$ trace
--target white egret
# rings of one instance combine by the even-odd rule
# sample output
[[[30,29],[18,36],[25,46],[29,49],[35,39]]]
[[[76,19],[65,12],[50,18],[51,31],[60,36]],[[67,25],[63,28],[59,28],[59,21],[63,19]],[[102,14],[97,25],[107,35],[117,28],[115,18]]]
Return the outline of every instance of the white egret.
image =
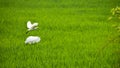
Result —
[[[30,36],[25,40],[25,44],[32,44],[40,42],[41,38],[40,40],[40,37],[36,36]]]
[[[32,25],[31,21],[28,21],[27,23],[27,27],[28,29],[26,33],[30,32],[28,31],[34,30],[38,28],[37,25],[38,27],[38,23],[33,23]]]

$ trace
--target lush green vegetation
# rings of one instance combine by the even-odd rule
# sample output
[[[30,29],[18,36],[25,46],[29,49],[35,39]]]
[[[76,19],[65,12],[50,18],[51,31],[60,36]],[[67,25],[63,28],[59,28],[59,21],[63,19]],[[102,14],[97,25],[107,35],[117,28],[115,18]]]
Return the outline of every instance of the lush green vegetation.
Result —
[[[110,10],[114,7],[119,6],[119,0],[0,0],[0,53],[0,68],[119,68],[120,66],[120,55],[119,36],[118,38],[119,33],[115,32],[117,31],[111,27],[111,25],[113,21],[107,21],[107,19],[110,15]],[[41,42],[37,44],[31,45],[25,45],[24,40],[30,35],[36,35],[41,37]],[[31,31],[29,34],[25,34],[27,29],[26,24],[29,19],[33,22],[38,22],[39,24],[39,30],[35,31]]]

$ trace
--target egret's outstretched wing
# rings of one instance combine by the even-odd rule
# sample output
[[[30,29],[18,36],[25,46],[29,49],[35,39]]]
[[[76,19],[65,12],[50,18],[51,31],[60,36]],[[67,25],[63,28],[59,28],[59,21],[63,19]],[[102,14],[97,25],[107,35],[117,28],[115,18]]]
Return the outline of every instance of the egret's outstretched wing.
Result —
[[[38,23],[34,23],[33,26],[34,27],[38,26]]]
[[[31,22],[29,20],[27,23],[27,28],[31,28],[32,26]]]

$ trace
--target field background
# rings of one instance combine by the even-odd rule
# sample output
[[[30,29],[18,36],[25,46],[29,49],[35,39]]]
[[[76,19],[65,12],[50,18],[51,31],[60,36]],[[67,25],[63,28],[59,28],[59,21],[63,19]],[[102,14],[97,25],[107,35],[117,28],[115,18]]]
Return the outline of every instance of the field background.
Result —
[[[118,32],[117,34],[116,30],[111,27],[112,23],[112,21],[107,21],[107,19],[110,15],[110,10],[115,7],[120,5],[120,0],[0,0],[0,68],[120,68],[120,50]],[[41,39],[40,43],[32,45],[25,45],[24,43],[25,39],[30,35],[36,35],[41,37]],[[27,30],[26,25],[27,21],[29,21],[29,20],[33,22],[38,22],[39,24],[39,29],[31,32],[27,34],[25,34]]]

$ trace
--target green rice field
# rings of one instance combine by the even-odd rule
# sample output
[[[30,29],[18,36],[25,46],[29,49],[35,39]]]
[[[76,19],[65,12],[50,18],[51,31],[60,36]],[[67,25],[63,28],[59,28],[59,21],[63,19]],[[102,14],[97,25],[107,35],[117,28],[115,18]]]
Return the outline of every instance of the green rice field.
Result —
[[[107,20],[110,15],[111,15],[110,10],[115,7],[120,5],[120,0],[0,0],[0,68],[120,68],[120,40],[119,33],[112,27],[113,21],[109,21]],[[39,43],[31,45],[27,45],[24,43],[27,37],[32,35],[33,36],[38,36],[42,39]],[[27,27],[26,25],[29,20],[32,22],[38,22],[39,24],[39,29],[32,31],[31,31],[27,34],[26,35]]]

